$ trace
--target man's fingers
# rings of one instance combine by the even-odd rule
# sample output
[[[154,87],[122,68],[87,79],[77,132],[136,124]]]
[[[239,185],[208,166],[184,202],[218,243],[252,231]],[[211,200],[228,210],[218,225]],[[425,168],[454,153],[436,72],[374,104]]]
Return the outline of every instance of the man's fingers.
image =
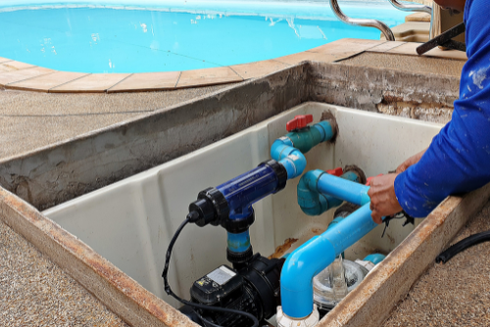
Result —
[[[382,223],[382,215],[381,217],[377,211],[373,211],[371,215],[372,218],[375,223],[380,224]]]

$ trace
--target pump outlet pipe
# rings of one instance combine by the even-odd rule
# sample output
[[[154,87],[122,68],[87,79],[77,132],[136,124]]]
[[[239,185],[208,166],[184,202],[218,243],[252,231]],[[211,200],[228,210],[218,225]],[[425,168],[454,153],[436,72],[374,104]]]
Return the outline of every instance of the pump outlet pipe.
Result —
[[[363,237],[378,225],[371,219],[370,200],[367,194],[369,187],[331,175],[319,170],[306,172],[310,189],[362,206],[344,219],[332,226],[321,235],[314,237],[290,254],[287,258],[281,273],[281,299],[282,307],[278,312],[278,321],[289,321],[285,324],[280,322],[279,326],[284,326],[293,321],[305,320],[312,315],[314,309],[313,302],[313,291],[312,278],[333,262],[338,255]]]

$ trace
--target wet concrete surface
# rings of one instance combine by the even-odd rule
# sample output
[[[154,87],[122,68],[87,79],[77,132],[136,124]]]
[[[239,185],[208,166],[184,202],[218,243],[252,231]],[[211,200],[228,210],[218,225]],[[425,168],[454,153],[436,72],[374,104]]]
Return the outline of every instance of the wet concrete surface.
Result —
[[[490,242],[476,245],[458,254],[445,264],[434,263],[429,269],[414,285],[404,300],[398,304],[388,320],[384,323],[383,327],[442,326],[446,327],[469,326],[490,326]],[[490,230],[490,202],[485,205],[481,212],[471,219],[451,242],[451,245],[473,234]]]

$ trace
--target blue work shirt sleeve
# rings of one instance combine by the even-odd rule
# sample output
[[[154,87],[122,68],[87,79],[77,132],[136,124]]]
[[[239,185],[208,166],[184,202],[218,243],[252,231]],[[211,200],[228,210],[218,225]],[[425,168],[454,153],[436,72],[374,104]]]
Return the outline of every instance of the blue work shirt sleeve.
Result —
[[[463,69],[460,84],[460,99],[455,101],[452,119],[434,138],[426,152],[419,162],[397,176],[395,180],[395,192],[398,200],[403,209],[410,215],[416,217],[425,217],[443,200],[449,195],[469,192],[490,182],[490,23],[486,17],[489,8],[488,1],[468,0],[465,14],[467,30],[466,36],[468,60]],[[469,9],[468,3],[472,3]]]

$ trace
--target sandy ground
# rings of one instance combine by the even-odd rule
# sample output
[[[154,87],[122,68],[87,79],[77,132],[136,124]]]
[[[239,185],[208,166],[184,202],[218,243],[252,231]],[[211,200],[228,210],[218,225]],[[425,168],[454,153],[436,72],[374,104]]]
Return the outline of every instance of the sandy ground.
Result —
[[[490,243],[486,242],[472,247],[454,257],[445,264],[434,264],[414,285],[405,299],[399,303],[389,319],[385,322],[384,327],[439,326],[449,327],[470,326],[490,326]],[[490,201],[482,211],[470,220],[452,241],[451,245],[470,235],[480,232],[490,230]]]

